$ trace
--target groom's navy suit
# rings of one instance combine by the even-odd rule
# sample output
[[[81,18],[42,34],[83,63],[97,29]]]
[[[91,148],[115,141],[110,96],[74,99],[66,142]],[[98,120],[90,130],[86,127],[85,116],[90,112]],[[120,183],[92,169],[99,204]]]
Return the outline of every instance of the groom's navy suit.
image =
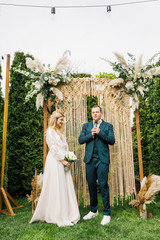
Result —
[[[91,210],[92,212],[96,212],[98,207],[97,194],[97,184],[96,180],[98,179],[98,181],[100,185],[103,203],[104,207],[104,212],[103,210],[104,215],[109,215],[111,214],[111,210],[109,200],[108,174],[109,168],[110,158],[109,153],[109,149],[108,144],[112,145],[115,143],[115,139],[113,131],[113,127],[112,124],[107,123],[102,120],[102,121],[99,127],[101,131],[97,134],[93,136],[91,131],[94,127],[93,122],[94,121],[87,123],[84,124],[80,135],[78,140],[80,144],[82,144],[86,143],[86,145],[84,161],[86,164],[86,176],[89,188],[90,198],[90,202]]]

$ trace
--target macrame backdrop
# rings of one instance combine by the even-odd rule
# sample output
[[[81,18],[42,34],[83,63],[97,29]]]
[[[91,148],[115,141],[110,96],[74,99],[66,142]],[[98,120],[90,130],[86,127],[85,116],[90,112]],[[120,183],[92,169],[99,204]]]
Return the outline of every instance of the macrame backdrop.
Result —
[[[110,80],[99,78],[75,78],[68,85],[64,85],[60,87],[64,97],[64,110],[66,118],[66,135],[69,145],[70,151],[74,151],[78,159],[76,163],[72,165],[72,174],[75,187],[79,201],[83,195],[84,202],[84,206],[87,206],[89,202],[89,198],[87,184],[85,174],[85,165],[83,161],[85,149],[85,145],[79,145],[78,140],[83,124],[87,121],[87,100],[86,96],[98,96],[99,105],[102,107],[103,113],[103,119],[108,122],[113,124],[114,132],[116,141],[114,145],[110,147],[110,160],[111,158],[109,173],[110,202],[113,207],[114,203],[114,200],[118,201],[121,198],[123,205],[123,198],[132,197],[136,193],[135,186],[134,165],[133,160],[132,141],[132,137],[130,121],[130,111],[129,96],[126,94],[124,107],[118,98],[112,96],[116,90],[111,89],[108,84]],[[57,107],[59,107],[57,98]]]

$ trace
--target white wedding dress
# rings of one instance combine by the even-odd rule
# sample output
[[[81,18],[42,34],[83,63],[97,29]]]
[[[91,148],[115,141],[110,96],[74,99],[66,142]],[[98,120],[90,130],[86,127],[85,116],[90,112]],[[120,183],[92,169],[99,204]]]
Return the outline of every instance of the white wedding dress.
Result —
[[[56,224],[59,226],[71,226],[79,221],[80,215],[73,183],[72,177],[70,171],[66,172],[64,170],[64,166],[60,160],[64,160],[64,155],[67,150],[68,152],[68,145],[64,137],[62,141],[57,132],[53,128],[48,128],[46,135],[46,140],[50,150],[49,151],[46,160],[43,181],[43,185],[39,200],[36,208],[30,223],[37,221],[44,221],[50,223]]]

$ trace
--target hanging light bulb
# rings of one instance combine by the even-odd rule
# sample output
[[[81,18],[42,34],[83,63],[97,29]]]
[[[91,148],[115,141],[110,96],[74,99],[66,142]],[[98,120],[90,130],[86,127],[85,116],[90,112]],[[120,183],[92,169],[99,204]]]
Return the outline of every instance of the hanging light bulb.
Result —
[[[51,10],[51,14],[56,14],[55,7],[52,7]]]
[[[110,13],[111,11],[111,6],[109,5],[107,5],[107,12]]]

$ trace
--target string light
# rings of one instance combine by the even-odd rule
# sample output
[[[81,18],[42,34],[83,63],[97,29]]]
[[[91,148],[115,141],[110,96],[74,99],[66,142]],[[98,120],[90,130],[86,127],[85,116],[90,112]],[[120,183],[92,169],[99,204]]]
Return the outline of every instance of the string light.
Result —
[[[79,5],[75,6],[77,5],[71,6],[53,6],[55,7],[50,6],[36,5],[20,4],[4,3],[0,3],[0,6],[7,6],[20,7],[37,8],[49,8],[51,9],[51,13],[54,14],[56,13],[55,9],[57,8],[61,9],[68,8],[102,8],[107,7],[107,12],[111,12],[111,7],[120,6],[135,4],[146,3],[156,2],[160,1],[160,0],[146,0],[142,1],[135,1],[127,3],[127,2],[122,3],[118,3],[107,5]]]

